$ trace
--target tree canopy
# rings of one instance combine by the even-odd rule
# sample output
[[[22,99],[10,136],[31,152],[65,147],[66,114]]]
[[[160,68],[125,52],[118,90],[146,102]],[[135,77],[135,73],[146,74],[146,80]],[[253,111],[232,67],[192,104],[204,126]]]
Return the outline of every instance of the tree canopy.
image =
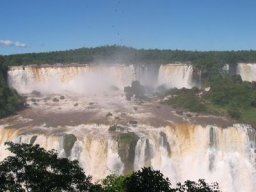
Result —
[[[5,63],[9,66],[14,65],[45,64],[52,64],[61,63],[65,64],[78,63],[124,63],[128,64],[131,63],[135,64],[139,63],[152,64],[162,64],[178,62],[187,62],[191,63],[197,67],[205,69],[209,67],[227,64],[235,64],[239,62],[256,62],[256,51],[251,50],[247,51],[195,51],[175,50],[145,49],[138,49],[122,46],[111,45],[113,46],[104,46],[92,48],[82,48],[64,51],[59,51],[40,53],[36,53],[18,54],[5,56]]]
[[[39,145],[23,144],[16,144],[11,142],[7,142],[8,148],[13,154],[5,159],[0,164],[0,191],[24,191],[39,192],[43,191],[47,192],[54,191],[65,191],[69,192],[88,191],[92,188],[91,177],[85,175],[82,169],[79,165],[78,161],[70,161],[65,158],[58,158],[56,153],[53,151],[47,151],[44,149],[39,147]]]

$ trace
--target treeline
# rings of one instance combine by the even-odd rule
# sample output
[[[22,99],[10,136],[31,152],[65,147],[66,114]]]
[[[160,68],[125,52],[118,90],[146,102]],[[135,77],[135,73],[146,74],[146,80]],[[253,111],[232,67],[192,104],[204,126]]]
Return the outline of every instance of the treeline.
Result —
[[[51,64],[60,63],[64,64],[77,63],[128,63],[126,64],[132,63],[134,64],[139,63],[162,64],[178,62],[189,62],[201,68],[201,67],[213,64],[223,65],[226,64],[235,64],[239,62],[256,62],[256,51],[250,50],[252,51],[195,51],[173,50],[147,49],[139,49],[131,48],[123,46],[118,46],[114,45],[112,46],[105,46],[93,48],[83,48],[71,50],[40,53],[34,53],[20,54],[5,56],[5,64],[9,66],[15,65],[44,64]]]
[[[5,64],[4,66],[4,58],[0,56],[0,118],[9,115],[13,114],[19,109],[23,108],[24,104],[23,98],[21,96],[20,97],[16,91],[10,88],[9,89],[7,77],[8,68]]]

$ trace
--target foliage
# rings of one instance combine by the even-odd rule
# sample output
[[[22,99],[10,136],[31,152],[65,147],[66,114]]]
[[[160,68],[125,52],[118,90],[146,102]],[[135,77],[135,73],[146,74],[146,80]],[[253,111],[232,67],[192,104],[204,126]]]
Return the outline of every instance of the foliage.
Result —
[[[183,183],[185,184],[178,183],[176,188],[175,191],[182,192],[220,192],[218,184],[219,183],[207,184],[204,180],[200,179],[199,178],[198,183],[197,183],[193,181],[188,180]]]
[[[31,191],[35,192],[48,191],[70,191],[68,192],[77,191],[89,191],[93,186],[91,182],[91,177],[86,176],[83,171],[79,166],[78,161],[70,161],[65,158],[59,159],[54,151],[50,151],[48,152],[44,149],[39,147],[39,145],[34,146],[30,144],[16,144],[9,142],[5,144],[8,145],[8,150],[12,152],[15,155],[10,156],[3,160],[0,164],[0,191]]]
[[[177,107],[183,108],[193,112],[201,112],[214,114],[225,115],[237,120],[247,123],[252,124],[254,127],[256,124],[256,119],[255,121],[256,111],[255,105],[256,101],[256,89],[254,83],[242,82],[240,77],[236,76],[226,76],[220,75],[219,77],[211,80],[210,83],[210,91],[194,91],[197,89],[185,89],[172,91],[171,94],[175,95],[169,99],[166,103],[171,105]]]
[[[141,168],[143,169],[136,172],[135,172],[125,180],[126,190],[129,192],[137,192],[139,191],[144,192],[142,191],[149,192],[168,192],[173,191],[170,186],[170,182],[169,182],[168,178],[164,178],[163,174],[159,171],[155,171],[153,170],[149,167],[150,168]]]
[[[104,179],[103,179],[102,183],[103,191],[106,192],[123,192],[127,191],[125,189],[125,181],[126,177],[124,176],[108,175],[110,176],[108,176]]]
[[[197,182],[188,180],[183,183],[185,184],[177,183],[176,187],[172,188],[170,183],[168,179],[164,178],[163,174],[159,171],[152,170],[151,168],[143,168],[140,170],[135,172],[129,176],[123,177],[125,176],[119,176],[111,175],[107,177],[103,180],[103,184],[102,184],[104,192],[139,192],[137,191],[144,192],[220,192],[219,188],[218,183],[209,184],[205,182],[205,181],[201,179]]]
[[[185,88],[183,89],[174,91],[173,93],[173,97],[167,101],[168,104],[173,106],[174,107],[178,107],[188,109],[193,112],[206,112],[206,106],[201,102],[199,97],[196,95],[198,92],[199,91],[193,92],[193,90],[185,89]],[[193,94],[190,93],[192,92]]]
[[[199,51],[170,50],[150,49],[136,49],[128,47],[122,46],[118,46],[115,45],[111,46],[106,46],[91,48],[83,48],[71,50],[41,53],[36,53],[20,54],[5,56],[7,66],[14,65],[43,64],[50,64],[61,63],[65,64],[76,63],[100,63],[104,61],[104,63],[145,63],[162,64],[178,62],[190,62],[197,67],[201,69],[212,69],[208,71],[218,71],[219,68],[225,64],[234,64],[240,62],[256,62],[256,51],[209,51],[205,52]]]
[[[8,115],[13,114],[18,110],[22,108],[23,108],[24,104],[23,98],[21,96],[20,97],[16,91],[8,87],[7,76],[8,67],[7,66],[3,64],[4,60],[3,57],[0,56],[0,118]]]

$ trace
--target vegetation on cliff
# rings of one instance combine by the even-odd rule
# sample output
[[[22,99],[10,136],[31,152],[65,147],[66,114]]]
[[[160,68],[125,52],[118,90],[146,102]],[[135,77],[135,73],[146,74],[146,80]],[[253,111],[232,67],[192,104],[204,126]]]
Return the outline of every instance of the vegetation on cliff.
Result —
[[[83,48],[71,50],[40,53],[34,53],[20,54],[5,56],[6,64],[7,66],[16,65],[43,64],[50,64],[61,63],[65,64],[78,63],[128,63],[162,64],[178,62],[190,62],[197,67],[203,69],[211,67],[216,66],[227,64],[235,64],[239,62],[256,62],[256,51],[195,51],[173,50],[147,49],[139,49],[131,48],[123,46],[114,46],[105,46],[93,48]]]
[[[169,94],[173,95],[165,102],[175,107],[183,108],[193,112],[207,113],[211,114],[224,115],[228,116],[241,122],[247,123],[256,126],[256,86],[255,82],[250,83],[248,82],[242,82],[240,76],[222,76],[215,79],[209,82],[210,90],[208,91],[204,91],[197,88],[190,89],[172,90]]]
[[[16,113],[14,112],[16,111],[22,108],[23,108],[24,104],[23,99],[21,96],[20,97],[16,91],[8,87],[8,82],[7,78],[8,68],[5,64],[4,66],[4,61],[3,57],[0,56],[0,118],[9,115]]]
[[[1,162],[0,163],[0,191],[16,191],[14,192],[31,191],[35,192],[44,191],[57,191],[80,192],[145,192],[143,191],[152,192],[218,192],[220,191],[217,183],[208,184],[203,180],[199,180],[198,182],[190,181],[185,181],[184,184],[178,183],[176,187],[171,187],[170,181],[159,171],[152,170],[151,168],[143,168],[127,176],[119,176],[111,175],[102,180],[101,184],[93,184],[90,176],[86,176],[83,170],[79,166],[78,161],[71,161],[66,158],[58,158],[56,152],[52,151],[47,151],[37,145],[27,144],[16,144],[11,142],[7,142],[8,148],[6,148],[14,154],[8,157]]]

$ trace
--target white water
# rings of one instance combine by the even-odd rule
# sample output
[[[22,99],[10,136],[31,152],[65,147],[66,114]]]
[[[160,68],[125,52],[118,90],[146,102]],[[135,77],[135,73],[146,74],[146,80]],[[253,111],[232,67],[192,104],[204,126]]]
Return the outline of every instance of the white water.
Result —
[[[254,63],[240,63],[239,65],[238,63],[237,70],[237,74],[240,74],[243,81],[250,81],[248,82],[256,81],[256,64]]]
[[[154,87],[154,84],[160,85],[164,85],[169,88],[173,88],[175,87],[180,88],[184,87],[188,88],[192,88],[192,66],[183,64],[169,64],[167,65],[161,65],[159,71],[156,75],[158,78],[157,82],[152,82],[152,78],[157,71],[151,70],[141,70],[135,71],[134,65],[92,65],[46,66],[39,67],[35,66],[15,67],[11,67],[8,73],[9,77],[9,84],[19,92],[19,93],[26,94],[36,90],[44,94],[49,94],[64,93],[93,95],[96,93],[108,91],[111,86],[118,87],[121,91],[126,86],[130,86],[133,80],[140,80],[142,84],[149,85],[149,81]]]
[[[155,169],[159,169],[163,173],[170,178],[172,183],[181,182],[188,179],[193,180],[203,178],[208,182],[218,181],[223,192],[254,192],[256,184],[256,135],[255,131],[246,126],[238,125],[224,129],[211,126],[203,127],[199,125],[180,125],[161,127],[154,127],[140,124],[136,127],[129,127],[124,131],[108,132],[109,125],[89,124],[84,124],[79,126],[49,127],[39,126],[25,127],[17,129],[5,129],[6,125],[0,125],[0,160],[11,154],[4,147],[4,141],[10,141],[30,143],[33,137],[36,143],[48,150],[56,148],[61,158],[66,156],[64,135],[73,134],[77,139],[72,147],[69,157],[71,159],[78,159],[87,174],[93,176],[94,182],[112,173],[121,174],[127,171],[127,164],[131,163],[134,171],[144,166],[151,166]],[[131,83],[136,77],[133,65],[101,66],[92,66],[84,65],[72,67],[43,67],[39,68],[33,67],[13,67],[9,72],[10,84],[21,93],[29,93],[36,90],[46,94],[59,93],[63,94],[70,93],[86,94],[104,90],[113,85],[121,89]],[[188,65],[170,65],[160,65],[157,84],[169,87],[192,87],[192,67]],[[111,96],[96,98],[101,99],[112,105],[99,105],[101,111],[105,114],[113,109],[113,114],[121,113],[119,108],[113,108],[117,104],[133,110],[132,104]],[[127,141],[133,153],[133,160],[120,153],[126,150],[120,147],[123,141],[115,136],[128,132],[134,133],[139,137],[134,146]],[[46,103],[38,101],[36,108],[47,105],[47,110],[59,111],[59,104],[63,109],[63,113],[75,108],[72,101],[66,110],[65,105],[69,104],[69,97],[65,97],[65,100],[55,103],[50,101]],[[81,99],[91,102],[91,96],[80,98],[78,109],[88,111],[87,105],[82,105]],[[143,106],[139,106],[138,111],[143,110]]]
[[[170,178],[172,183],[181,182],[188,179],[193,180],[197,180],[202,177],[208,182],[218,181],[223,192],[254,192],[256,184],[256,169],[255,164],[256,156],[255,152],[256,148],[256,133],[248,127],[240,125],[223,129],[210,126],[204,127],[197,125],[177,125],[174,127],[163,127],[155,128],[142,125],[138,128],[129,128],[128,131],[133,132],[139,137],[134,152],[134,170],[137,170],[144,166],[151,166],[155,169],[161,170],[162,173]],[[72,148],[70,159],[78,159],[87,173],[93,176],[94,180],[102,179],[107,175],[112,173],[123,174],[125,162],[122,161],[118,152],[122,140],[116,140],[108,131],[108,126],[102,125],[85,125],[80,127],[69,127],[68,132],[73,134],[78,138]],[[49,150],[53,148],[57,150],[61,156],[65,156],[63,145],[63,136],[54,134],[31,134],[27,132],[1,128],[0,143],[1,151],[4,151],[3,143],[9,140],[13,140],[20,143],[22,142],[29,143],[33,135],[39,135],[34,142]],[[1,153],[1,159],[9,154],[7,153]]]
[[[192,75],[193,69],[191,65],[181,64],[168,64],[166,65],[161,65],[159,70],[158,83],[160,85],[164,85],[168,87],[168,88],[172,88],[176,87],[177,88],[183,88],[183,87],[187,88],[191,88],[193,86],[192,83]]]
[[[50,66],[38,67],[34,66],[18,67],[12,67],[9,72],[9,84],[19,92],[25,94],[30,93],[35,90],[45,94],[58,93],[76,93],[89,94],[93,95],[94,93],[107,91],[112,85],[121,89],[126,86],[131,85],[132,81],[135,80],[135,74],[134,70],[133,65],[114,65],[116,66],[96,65],[92,66],[86,65],[80,65],[78,66],[56,66],[52,67]]]

